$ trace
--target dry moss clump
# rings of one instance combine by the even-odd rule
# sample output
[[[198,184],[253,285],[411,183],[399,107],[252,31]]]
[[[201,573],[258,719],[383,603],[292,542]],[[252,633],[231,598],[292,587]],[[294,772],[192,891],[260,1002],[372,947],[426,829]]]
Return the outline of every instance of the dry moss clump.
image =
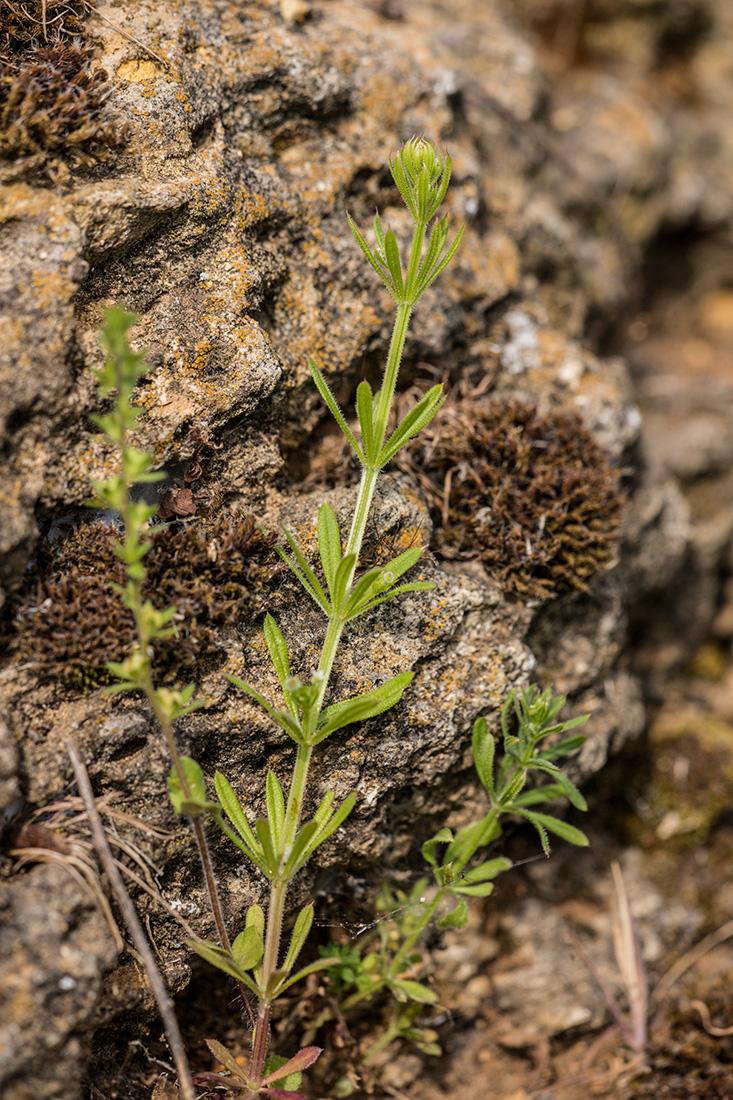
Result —
[[[6,182],[35,175],[59,183],[68,175],[70,168],[88,168],[106,159],[127,137],[127,123],[106,104],[113,90],[104,69],[91,70],[92,51],[77,37],[83,29],[81,17],[87,5],[47,0],[44,20],[43,6],[39,1],[23,5],[6,0],[0,0],[0,181]]]
[[[542,599],[585,586],[588,580],[612,561],[618,537],[623,499],[617,472],[578,415],[560,411],[544,413],[517,400],[504,400],[478,405],[470,402],[448,403],[432,427],[410,450],[411,472],[416,473],[429,498],[435,525],[434,549],[446,559],[480,559],[489,573],[507,590],[525,599]]]
[[[258,529],[250,514],[232,513],[157,532],[145,561],[147,576],[142,593],[158,607],[177,606],[176,636],[155,646],[154,667],[158,674],[170,678],[199,678],[201,673],[224,662],[221,631],[261,612],[267,587],[279,569],[273,547],[276,539]],[[34,661],[42,678],[60,679],[77,686],[88,686],[109,680],[105,662],[122,660],[136,640],[133,619],[112,586],[125,583],[124,568],[114,553],[115,531],[100,522],[91,522],[78,527],[64,539],[45,544],[15,604],[11,647],[17,657]]]

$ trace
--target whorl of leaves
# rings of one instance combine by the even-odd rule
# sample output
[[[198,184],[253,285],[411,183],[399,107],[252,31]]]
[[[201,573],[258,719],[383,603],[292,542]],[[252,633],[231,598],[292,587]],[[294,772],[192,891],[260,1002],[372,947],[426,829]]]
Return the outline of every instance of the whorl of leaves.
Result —
[[[147,574],[142,593],[157,607],[177,606],[176,637],[156,645],[153,665],[157,674],[176,679],[195,678],[224,660],[221,631],[259,613],[265,601],[265,588],[280,569],[273,548],[275,538],[260,531],[251,516],[235,512],[160,531],[152,536],[152,546],[145,559]],[[30,575],[15,604],[13,649],[19,656],[33,661],[44,678],[60,678],[80,687],[107,681],[106,662],[123,660],[136,640],[132,615],[123,605],[113,586],[125,584],[124,567],[114,553],[115,531],[100,522],[83,523],[65,538],[43,545]]]
[[[500,400],[479,405],[469,402],[447,405],[431,427],[412,448],[411,459],[430,498],[435,526],[434,549],[446,559],[481,559],[487,570],[505,589],[525,599],[545,599],[569,590],[585,588],[587,581],[612,561],[618,538],[623,499],[618,476],[605,453],[577,414],[555,410],[542,414],[536,408],[516,400]]]

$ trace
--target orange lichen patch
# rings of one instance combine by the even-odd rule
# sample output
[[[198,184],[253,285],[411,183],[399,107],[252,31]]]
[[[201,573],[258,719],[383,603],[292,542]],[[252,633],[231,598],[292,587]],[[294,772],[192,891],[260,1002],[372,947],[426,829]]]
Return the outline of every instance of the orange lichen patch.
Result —
[[[377,71],[372,73],[361,94],[361,111],[366,118],[378,119],[381,132],[398,129],[405,108],[406,88],[410,87],[410,79],[413,63],[412,59],[407,57],[403,58],[400,65],[405,82],[403,87],[397,71],[398,60],[393,56],[390,74]]]
[[[162,66],[151,59],[145,58],[138,58],[124,62],[116,69],[116,74],[119,79],[135,83],[146,81],[155,80],[161,77],[167,77],[168,73]]]
[[[34,305],[41,311],[49,311],[61,301],[67,301],[76,289],[76,283],[71,280],[59,271],[52,270],[46,271],[36,269],[32,275],[32,290]],[[22,285],[18,287],[21,293],[26,292],[27,288]]]
[[[485,238],[468,233],[461,244],[459,257],[455,271],[452,266],[448,269],[454,280],[460,284],[467,297],[475,295],[481,298],[488,296],[492,302],[503,298],[518,286],[521,267],[521,258],[517,246],[507,234],[496,232]]]

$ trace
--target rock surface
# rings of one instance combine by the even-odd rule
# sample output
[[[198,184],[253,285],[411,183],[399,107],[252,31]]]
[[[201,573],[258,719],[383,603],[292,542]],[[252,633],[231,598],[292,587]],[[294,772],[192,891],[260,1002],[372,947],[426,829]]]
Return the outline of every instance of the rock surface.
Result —
[[[623,478],[628,501],[615,563],[581,590],[529,605],[502,591],[479,564],[422,559],[419,574],[437,585],[358,625],[348,636],[334,688],[339,695],[361,690],[411,667],[417,675],[400,708],[326,744],[313,775],[313,795],[359,793],[353,824],[333,841],[326,862],[358,874],[405,859],[448,813],[455,824],[482,804],[471,771],[467,731],[478,712],[495,716],[508,687],[542,677],[571,696],[573,709],[592,711],[588,740],[570,774],[585,780],[641,731],[644,719],[639,681],[628,666],[629,619],[679,577],[691,553],[690,514],[674,479],[730,466],[730,449],[707,438],[708,408],[690,426],[685,453],[646,463],[630,376],[608,335],[637,304],[640,263],[668,222],[730,224],[730,148],[718,147],[705,188],[692,172],[695,127],[692,109],[666,113],[620,71],[569,70],[551,81],[537,45],[502,3],[435,1],[398,9],[335,0],[301,7],[264,2],[97,6],[86,29],[115,85],[113,104],[129,123],[131,138],[112,163],[72,175],[55,189],[28,178],[4,187],[0,200],[2,339],[0,350],[1,481],[0,581],[9,621],[26,568],[50,524],[74,513],[89,494],[89,479],[109,473],[114,457],[89,429],[88,415],[99,408],[90,368],[101,361],[96,337],[105,306],[123,299],[138,315],[133,342],[148,349],[152,370],[140,386],[140,445],[151,447],[173,486],[194,460],[203,468],[191,495],[204,505],[208,494],[248,509],[270,531],[283,521],[312,549],[318,505],[328,498],[346,526],[355,495],[346,465],[330,458],[333,433],[306,366],[313,355],[348,410],[360,378],[377,379],[391,337],[389,302],[352,242],[344,210],[366,231],[376,208],[400,237],[409,230],[384,165],[403,139],[422,132],[450,148],[455,174],[446,210],[452,226],[468,226],[456,260],[420,303],[405,352],[400,388],[417,392],[444,378],[455,396],[487,393],[581,416]],[[137,700],[116,703],[43,681],[34,662],[19,663],[10,650],[0,683],[5,722],[20,747],[19,785],[31,808],[68,795],[73,781],[62,743],[73,731],[86,757],[96,792],[171,836],[139,843],[160,869],[163,896],[173,908],[184,906],[198,933],[211,935],[196,862],[179,858],[185,834],[174,822],[164,793],[169,761],[149,715]],[[187,720],[179,743],[211,773],[220,768],[257,811],[266,769],[287,774],[292,748],[216,670],[202,670],[201,687],[210,705]],[[418,481],[403,471],[384,476],[367,542],[368,553],[430,541],[432,519]],[[56,1042],[72,1100],[83,1069],[92,1011],[114,1016],[113,998],[102,998],[100,974],[113,955],[101,942],[88,959],[69,959],[69,974],[84,987],[84,1005]],[[270,599],[300,670],[316,663],[323,624],[281,577]],[[275,695],[257,621],[240,621],[223,641],[227,669]],[[263,886],[219,844],[215,850],[234,928]],[[187,955],[178,926],[149,900],[143,900],[172,985],[186,983]],[[726,64],[710,38],[691,60],[694,79],[708,90],[710,133],[722,108],[706,66]],[[16,1049],[27,1059],[27,1081],[47,1088],[35,1032],[20,1032]],[[13,907],[33,906],[29,876],[2,883]],[[711,296],[703,314],[716,333],[726,325],[724,303]],[[708,570],[731,540],[728,529],[708,543]],[[643,26],[648,50],[668,32],[653,16]],[[700,5],[731,32],[723,5]],[[18,1072],[15,1062],[0,1077],[4,1085]],[[13,785],[15,764],[0,779]],[[52,1009],[38,1001],[41,1022]]]

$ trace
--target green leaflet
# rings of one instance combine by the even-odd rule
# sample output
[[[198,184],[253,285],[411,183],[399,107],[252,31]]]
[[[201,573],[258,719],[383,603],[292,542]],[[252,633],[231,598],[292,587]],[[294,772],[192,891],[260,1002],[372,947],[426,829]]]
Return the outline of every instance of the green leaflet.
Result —
[[[341,430],[349,441],[361,464],[365,465],[365,457],[355,438],[350,430],[334,396],[323,375],[313,359],[309,358],[308,365],[316,385],[327,406],[336,420]],[[381,277],[380,269],[373,260],[366,244],[349,216],[349,222],[357,241],[372,265]]]
[[[276,849],[279,853],[281,836],[285,818],[285,802],[282,788],[274,772],[270,770],[267,774],[266,783],[266,798],[267,814],[270,831]]]
[[[249,970],[256,966],[262,957],[264,949],[262,936],[258,928],[253,925],[248,925],[235,939],[232,945],[232,957],[241,970]]]
[[[367,463],[374,464],[376,457],[376,443],[374,435],[374,408],[372,392],[368,382],[364,379],[357,388],[356,403],[357,413],[359,420],[364,453]]]
[[[334,598],[334,583],[337,570],[341,562],[341,540],[337,517],[333,508],[327,503],[323,503],[319,511],[317,530],[319,550],[323,571],[334,606],[338,606]]]
[[[419,433],[435,415],[444,402],[442,384],[438,384],[430,389],[404,419],[386,442],[377,460],[380,468],[387,464],[409,440]]]
[[[248,823],[243,810],[231,786],[225,776],[218,771],[215,775],[215,788],[222,806],[227,816],[244,841],[253,851],[261,853],[261,849]]]
[[[304,736],[300,726],[293,714],[281,708],[274,707],[254,688],[246,682],[230,674],[225,674],[226,678],[233,684],[248,694],[259,703],[284,731],[298,744],[303,743]]]
[[[550,849],[546,831],[551,832],[567,842],[577,846],[588,846],[589,840],[582,831],[555,817],[521,808],[519,812],[534,825],[540,837],[544,852],[549,855]]]
[[[207,813],[215,813],[218,809],[218,804],[207,799],[203,772],[197,763],[189,757],[181,757],[180,761],[190,792],[190,798],[186,796],[179,779],[176,769],[172,766],[168,781],[168,788],[170,801],[176,813],[197,817]]]
[[[228,953],[213,943],[190,940],[185,940],[186,944],[201,957],[231,977],[247,986],[255,995],[259,995],[258,987],[249,975],[240,967],[236,963]]]
[[[397,703],[413,677],[413,673],[402,673],[367,694],[329,706],[323,711],[316,733],[311,742],[314,745],[319,743],[332,733],[357,721],[364,721],[381,713]]]
[[[294,539],[287,529],[283,528],[284,533],[295,558],[294,563],[281,548],[276,547],[278,554],[291,570],[309,595],[328,617],[331,613],[331,607],[321,585]]]
[[[290,943],[283,966],[285,973],[289,975],[304,945],[313,922],[314,914],[313,904],[308,904],[301,911],[296,919]]]
[[[411,980],[391,979],[389,983],[390,987],[396,995],[398,1000],[403,1001],[411,1000],[421,1004],[432,1004],[436,1002],[438,998],[436,993],[421,983]]]
[[[495,742],[493,736],[489,733],[486,718],[479,718],[473,725],[473,754],[475,767],[480,780],[492,800],[494,795],[493,772],[493,767],[495,752]]]
[[[269,654],[281,685],[284,688],[285,682],[291,677],[288,647],[274,618],[268,612],[263,625],[263,631]],[[287,699],[289,693],[284,689]]]

